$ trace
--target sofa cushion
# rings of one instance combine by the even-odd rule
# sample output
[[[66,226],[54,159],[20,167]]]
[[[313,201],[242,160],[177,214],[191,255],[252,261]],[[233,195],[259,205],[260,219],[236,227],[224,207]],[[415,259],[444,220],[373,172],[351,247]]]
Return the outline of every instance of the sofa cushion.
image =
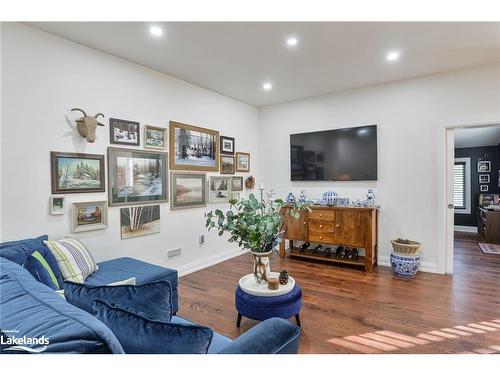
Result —
[[[60,270],[56,259],[52,253],[42,241],[48,240],[47,234],[36,238],[31,238],[22,240],[6,242],[0,244],[0,256],[20,265],[25,264],[28,256],[33,254],[34,251],[38,251],[47,262],[54,274],[57,280],[57,283],[62,287],[63,282]]]
[[[119,306],[109,304],[103,300],[95,299],[93,305],[96,316],[108,326],[114,333],[122,345],[126,353],[147,354],[206,354],[214,333],[210,328],[196,325],[172,323],[150,320],[140,315],[131,312]]]
[[[32,276],[38,281],[52,289],[56,290],[60,289],[55,276],[51,277],[49,270],[45,266],[49,267],[44,258],[36,251],[33,254],[28,256],[25,263],[22,266],[29,271]],[[54,275],[51,269],[50,272]]]
[[[44,352],[87,353],[123,353],[122,347],[110,329],[106,325],[90,314],[68,303],[53,290],[38,282],[22,267],[6,259],[0,257],[0,306],[0,325],[3,330],[16,330],[16,333],[7,333],[7,336],[39,338],[43,336],[50,341]]]
[[[79,283],[83,283],[87,277],[97,270],[98,268],[91,254],[82,242],[74,238],[65,238],[57,241],[51,240],[43,241],[57,260],[63,279]]]
[[[136,277],[136,284],[139,285],[156,281],[168,281],[172,289],[172,310],[174,314],[178,311],[178,290],[177,292],[178,280],[177,271],[148,263],[135,259],[127,257],[124,257],[98,263],[100,269],[91,275],[85,280],[85,284],[92,285],[107,285],[114,282],[132,277]]]
[[[93,313],[92,303],[94,299],[100,299],[112,304],[116,304],[128,310],[139,314],[149,319],[169,322],[172,316],[171,287],[169,281],[158,281],[136,286],[135,285],[97,286],[67,282],[64,283],[64,294],[68,302],[90,313]]]

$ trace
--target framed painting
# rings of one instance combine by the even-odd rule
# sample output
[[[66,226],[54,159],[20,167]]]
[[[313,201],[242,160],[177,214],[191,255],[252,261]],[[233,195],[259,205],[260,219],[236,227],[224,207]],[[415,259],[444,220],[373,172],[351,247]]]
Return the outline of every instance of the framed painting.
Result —
[[[171,188],[171,210],[175,210],[199,207],[206,207],[206,173],[175,172],[171,172],[171,180],[170,184]]]
[[[50,214],[53,215],[63,215],[64,213],[64,209],[65,197],[59,196],[51,196],[50,199]]]
[[[168,171],[167,162],[168,154],[160,152],[132,149],[110,148],[108,150],[108,190],[109,198],[108,202],[109,206],[132,205],[151,203],[168,202]]]
[[[167,150],[167,128],[156,127],[148,125],[144,125],[144,148],[154,149],[158,149]]]
[[[73,203],[73,232],[80,232],[101,229],[105,229],[107,226],[107,201],[94,201],[92,202],[77,202]]]
[[[235,176],[231,177],[231,191],[243,191],[243,177],[241,176]]]
[[[170,170],[189,170],[219,172],[219,151],[218,147],[219,139],[219,132],[212,130],[175,122],[171,121],[169,129],[169,138],[170,166]]]
[[[138,206],[123,208],[120,209],[120,216],[121,238],[124,239],[152,234],[160,232],[160,205],[147,205],[143,206]]]
[[[234,174],[235,172],[235,156],[221,155],[220,158],[220,173],[223,174]]]
[[[110,128],[110,143],[114,144],[132,146],[140,146],[140,126],[139,122],[132,121],[113,118],[109,118]]]
[[[210,176],[209,203],[228,203],[230,198],[230,177]]]
[[[104,155],[60,152],[51,151],[51,178],[52,194],[82,193],[101,192],[105,192],[105,182]]]
[[[234,155],[235,151],[235,139],[231,137],[224,136],[220,136],[220,149],[221,147],[220,153],[223,154],[229,154]]]
[[[249,153],[241,152],[237,152],[236,155],[236,171],[241,172],[249,172],[250,170],[250,155]]]

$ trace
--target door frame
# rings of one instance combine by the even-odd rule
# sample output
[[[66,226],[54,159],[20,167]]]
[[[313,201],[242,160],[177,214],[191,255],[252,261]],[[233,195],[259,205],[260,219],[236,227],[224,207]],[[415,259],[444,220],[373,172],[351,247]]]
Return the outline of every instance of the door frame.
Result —
[[[444,270],[446,274],[453,274],[454,246],[454,208],[448,208],[449,204],[453,205],[453,193],[454,181],[453,172],[455,155],[454,151],[455,147],[455,141],[454,132],[456,129],[486,127],[495,127],[500,126],[500,120],[495,121],[479,122],[473,123],[452,125],[444,128],[444,141],[445,145],[444,160],[444,175],[445,181],[444,192],[444,205],[443,209],[444,225],[445,229],[444,238],[445,249],[444,254]],[[472,164],[470,168],[474,168]]]

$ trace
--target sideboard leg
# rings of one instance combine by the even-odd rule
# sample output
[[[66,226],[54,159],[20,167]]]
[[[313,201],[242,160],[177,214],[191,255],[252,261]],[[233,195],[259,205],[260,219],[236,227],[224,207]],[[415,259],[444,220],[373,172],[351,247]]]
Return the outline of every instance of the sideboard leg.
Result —
[[[284,259],[285,255],[285,240],[284,240],[280,243],[279,248],[279,255],[281,259]]]

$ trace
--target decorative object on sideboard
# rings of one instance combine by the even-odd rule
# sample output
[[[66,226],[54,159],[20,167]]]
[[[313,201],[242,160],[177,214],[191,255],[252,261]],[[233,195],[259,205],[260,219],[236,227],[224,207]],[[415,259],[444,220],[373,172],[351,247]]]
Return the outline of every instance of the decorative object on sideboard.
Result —
[[[109,118],[110,132],[110,144],[116,144],[130,146],[140,146],[140,123],[138,122],[113,118]]]
[[[296,201],[296,199],[293,193],[291,192],[289,192],[286,198],[286,202],[289,203],[295,203]]]
[[[214,130],[204,128],[186,124],[170,121],[169,136],[170,170],[189,170],[219,172],[219,132]]]
[[[221,134],[220,139],[220,153],[223,154],[227,154],[234,155],[235,153],[235,139],[231,137],[223,136]]]
[[[252,176],[250,176],[246,179],[245,184],[246,188],[250,189],[250,190],[254,189],[255,185],[255,178]]]
[[[329,206],[333,206],[337,197],[338,196],[336,192],[332,191],[328,191],[323,194],[323,200],[326,201],[327,205]]]
[[[171,210],[175,210],[200,207],[205,207],[206,205],[207,178],[205,173],[179,172],[171,172],[171,195],[170,199],[171,203]]]
[[[238,201],[230,200],[231,208],[225,213],[219,209],[205,213],[207,230],[216,229],[220,237],[225,233],[229,233],[229,242],[238,244],[240,248],[250,250],[254,258],[254,278],[257,283],[264,284],[267,280],[269,272],[269,256],[276,245],[282,241],[282,237],[285,230],[286,221],[282,219],[281,209],[284,209],[283,215],[298,218],[301,210],[310,210],[309,206],[297,203],[284,207],[285,203],[282,199],[277,199],[275,194],[272,192],[267,194],[267,198],[258,200],[252,193],[248,198],[242,198]]]
[[[59,196],[51,196],[50,199],[50,214],[53,215],[63,215],[64,213],[64,207],[65,197]]]
[[[160,205],[150,205],[146,206],[137,206],[120,209],[121,238],[124,239],[152,234],[160,232]]]
[[[306,200],[306,195],[305,190],[301,190],[299,197],[299,202],[302,203],[306,203],[307,199]]]
[[[167,148],[167,129],[165,128],[157,127],[149,125],[144,125],[144,148],[166,150]]]
[[[289,279],[289,275],[287,269],[281,269],[279,275],[279,282],[281,285],[285,285],[288,283]]]
[[[477,166],[477,172],[480,173],[487,173],[491,172],[491,162],[489,161],[484,160],[482,161],[478,161]]]
[[[278,290],[280,285],[280,281],[278,277],[272,276],[273,277],[268,277],[268,289],[273,290]]]
[[[374,189],[368,189],[368,192],[366,198],[366,205],[369,206],[374,206],[375,204],[375,196]]]
[[[108,182],[109,206],[115,206],[167,202],[168,200],[168,172],[167,165],[168,153],[135,149],[115,148],[110,147],[108,150]]]
[[[80,232],[107,228],[107,201],[94,201],[92,202],[77,202],[73,203],[73,226],[72,228],[73,232]]]
[[[242,152],[236,152],[236,171],[241,172],[250,172],[250,153]]]
[[[96,137],[95,132],[96,134],[96,126],[106,126],[97,120],[100,116],[104,117],[103,113],[98,113],[93,116],[88,116],[84,110],[79,108],[72,108],[71,111],[80,111],[84,116],[76,120],[77,130],[81,137],[85,138],[87,142],[91,143],[95,142]]]
[[[488,192],[488,190],[489,186],[487,185],[480,185],[480,191],[483,192]]]
[[[390,257],[392,271],[395,276],[407,279],[414,278],[419,269],[420,265],[420,256],[417,254],[421,244],[418,242],[405,239],[399,238],[395,240],[390,240],[393,248]]]
[[[51,151],[51,176],[52,194],[103,192],[105,191],[105,182],[104,155],[76,153],[59,152]]]

